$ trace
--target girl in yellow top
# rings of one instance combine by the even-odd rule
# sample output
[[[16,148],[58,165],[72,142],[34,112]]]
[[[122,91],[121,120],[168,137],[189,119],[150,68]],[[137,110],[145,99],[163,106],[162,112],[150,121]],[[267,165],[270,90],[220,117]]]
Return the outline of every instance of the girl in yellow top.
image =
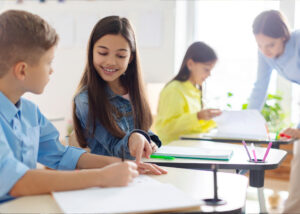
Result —
[[[157,118],[155,124],[155,128],[163,144],[171,143],[171,141],[179,139],[180,136],[188,134],[193,134],[205,132],[216,126],[216,125],[212,118],[221,114],[221,111],[217,109],[203,109],[201,93],[202,85],[205,80],[210,74],[212,69],[215,65],[217,58],[216,54],[212,48],[202,42],[194,42],[188,49],[183,60],[181,67],[177,76],[166,85],[160,94]]]

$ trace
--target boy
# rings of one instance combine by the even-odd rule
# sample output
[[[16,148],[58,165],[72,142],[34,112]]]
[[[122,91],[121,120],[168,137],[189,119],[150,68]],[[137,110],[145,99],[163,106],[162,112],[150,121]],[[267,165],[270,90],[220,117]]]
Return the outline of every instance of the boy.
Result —
[[[0,14],[0,202],[18,196],[49,193],[53,191],[60,191],[86,188],[96,186],[106,187],[127,185],[134,177],[138,176],[139,172],[145,173],[150,172],[156,174],[166,173],[156,165],[142,163],[137,166],[134,162],[122,162],[117,158],[89,154],[79,148],[63,146],[58,140],[59,134],[52,124],[45,118],[36,105],[21,97],[26,92],[41,94],[49,80],[49,76],[52,72],[51,63],[53,59],[58,37],[54,29],[40,17],[24,11],[11,10]],[[35,169],[37,161],[53,169],[59,169],[64,171]],[[76,168],[85,170],[69,171]]]

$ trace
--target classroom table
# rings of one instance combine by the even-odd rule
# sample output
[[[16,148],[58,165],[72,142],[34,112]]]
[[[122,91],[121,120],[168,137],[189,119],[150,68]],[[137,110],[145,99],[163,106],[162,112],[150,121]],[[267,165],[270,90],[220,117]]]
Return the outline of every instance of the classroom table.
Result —
[[[248,184],[248,180],[246,176],[229,173],[218,172],[218,192],[219,198],[224,200],[228,203],[218,206],[201,205],[198,209],[192,209],[184,210],[184,212],[195,212],[214,213],[218,212],[223,213],[241,213],[245,204],[246,196],[246,192]],[[149,176],[163,183],[169,183],[181,190],[191,197],[197,200],[200,200],[213,197],[213,177],[212,172],[196,170],[175,168],[163,167],[168,170],[168,174],[159,176],[155,175],[151,175]],[[26,196],[1,204],[0,205],[0,213],[60,213],[62,212],[51,195],[47,194],[48,195]]]
[[[252,143],[260,145],[265,145],[269,143],[271,140],[272,144],[272,148],[280,149],[280,145],[285,145],[293,143],[298,139],[292,139],[294,138],[288,139],[279,139],[275,140],[274,137],[270,140],[266,139],[264,140],[244,139],[240,139],[216,138],[207,136],[204,134],[193,134],[191,135],[184,135],[179,138],[182,140],[186,140],[205,141],[209,141],[223,143],[234,143],[241,144],[242,140],[245,140],[246,143]]]
[[[145,162],[155,163],[162,166],[176,167],[180,168],[199,169],[210,169],[214,165],[218,165],[218,169],[234,169],[238,171],[241,170],[249,170],[249,182],[250,186],[258,188],[258,193],[261,212],[265,212],[266,210],[265,201],[263,193],[264,180],[265,170],[268,170],[277,168],[287,155],[286,151],[278,149],[270,149],[269,154],[267,158],[265,163],[259,163],[249,162],[247,154],[244,147],[240,145],[225,143],[220,143],[209,141],[197,141],[183,140],[180,140],[172,142],[167,146],[183,146],[203,148],[218,149],[228,149],[233,150],[233,154],[230,160],[228,161],[211,160],[193,159],[176,158],[175,160],[158,159],[154,158],[148,159],[144,159]],[[267,148],[256,147],[257,158],[262,158]]]

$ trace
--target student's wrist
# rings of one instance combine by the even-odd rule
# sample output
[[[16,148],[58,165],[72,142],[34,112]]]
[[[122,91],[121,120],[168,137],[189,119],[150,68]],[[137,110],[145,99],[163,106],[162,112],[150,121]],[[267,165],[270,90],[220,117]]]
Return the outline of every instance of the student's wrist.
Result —
[[[142,135],[146,138],[149,143],[151,143],[151,139],[147,132],[144,131],[139,129],[134,129],[131,133],[131,134],[136,133],[138,133]],[[130,140],[130,137],[129,138]]]

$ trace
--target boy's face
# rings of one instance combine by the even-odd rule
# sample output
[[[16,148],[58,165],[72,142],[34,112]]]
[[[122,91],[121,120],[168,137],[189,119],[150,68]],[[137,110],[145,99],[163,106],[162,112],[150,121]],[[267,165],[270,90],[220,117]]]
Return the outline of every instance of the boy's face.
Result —
[[[41,55],[39,61],[36,63],[32,65],[28,64],[27,73],[24,83],[25,88],[26,92],[31,92],[35,94],[41,94],[49,80],[49,77],[53,72],[51,64],[53,60],[56,46],[54,46],[48,50]]]

